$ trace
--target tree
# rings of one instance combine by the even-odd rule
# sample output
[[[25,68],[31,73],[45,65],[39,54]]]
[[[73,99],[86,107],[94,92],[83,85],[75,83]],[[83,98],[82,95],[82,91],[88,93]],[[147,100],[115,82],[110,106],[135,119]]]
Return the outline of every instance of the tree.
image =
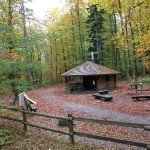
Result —
[[[103,24],[104,20],[103,13],[104,15],[104,11],[102,8],[99,12],[97,9],[97,6],[95,5],[93,5],[88,8],[89,15],[86,24],[87,22],[87,31],[89,36],[89,40],[91,44],[90,48],[89,46],[89,51],[96,51],[97,53],[97,62],[98,62],[102,61],[100,59],[100,50],[102,51],[103,44],[102,39],[102,33],[104,29]]]
[[[10,0],[6,1],[2,0],[0,4],[2,12],[2,18],[0,18],[1,29],[0,27],[0,29],[3,36],[2,36],[0,40],[0,44],[2,45],[1,50],[0,62],[1,62],[0,68],[1,70],[0,75],[3,77],[0,79],[1,83],[1,86],[7,86],[7,89],[11,88],[9,89],[13,92],[15,99],[13,100],[17,100],[19,91],[27,90],[28,86],[27,85],[26,78],[27,74],[26,70],[31,68],[35,71],[37,69],[36,65],[30,61],[31,62],[27,62],[26,59],[30,57],[31,60],[31,54],[29,57],[29,49],[33,49],[34,46],[30,43],[26,44],[27,43],[22,41],[27,41],[27,30],[25,24],[24,16],[25,14],[23,16],[24,20],[22,23],[22,16],[20,13],[23,5],[23,1],[14,1]],[[22,11],[25,13],[23,8]],[[32,76],[30,72],[30,77]]]

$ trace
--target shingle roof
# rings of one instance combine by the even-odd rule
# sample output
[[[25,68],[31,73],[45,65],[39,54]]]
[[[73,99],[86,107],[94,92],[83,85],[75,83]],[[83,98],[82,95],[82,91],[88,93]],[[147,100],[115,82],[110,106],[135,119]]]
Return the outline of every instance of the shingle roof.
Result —
[[[66,72],[61,75],[64,76],[82,76],[97,75],[105,75],[114,74],[118,74],[121,73],[115,70],[113,70],[109,68],[99,65],[93,62],[88,61],[84,63]]]

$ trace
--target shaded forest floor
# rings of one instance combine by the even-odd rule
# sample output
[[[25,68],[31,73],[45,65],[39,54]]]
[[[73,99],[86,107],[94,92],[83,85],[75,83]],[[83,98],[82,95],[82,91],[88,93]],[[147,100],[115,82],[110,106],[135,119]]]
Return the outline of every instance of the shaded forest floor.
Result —
[[[142,122],[146,124],[150,125],[150,111],[146,111],[150,109],[150,100],[139,100],[141,101],[132,100],[131,96],[138,95],[150,95],[150,91],[137,92],[137,94],[135,90],[128,90],[129,85],[124,82],[119,82],[116,89],[110,90],[109,94],[113,96],[112,102],[107,102],[100,100],[94,99],[92,95],[94,92],[67,93],[65,93],[65,85],[63,84],[54,85],[31,91],[27,92],[28,96],[35,100],[37,103],[38,108],[38,112],[46,113],[56,115],[66,116],[71,113],[73,116],[80,117],[94,118],[98,119],[111,120],[140,123]],[[80,122],[76,122],[74,127],[75,131],[83,132],[98,135],[130,140],[137,141],[145,143],[150,143],[150,135],[148,131],[144,131],[141,129],[134,129],[115,126],[109,125],[103,125],[88,123]],[[108,142],[89,139],[85,138],[75,137],[75,141],[79,142],[88,143],[102,147],[106,149],[137,149],[141,150],[141,148],[134,147]],[[34,116],[29,116],[28,120],[33,123],[38,124],[57,129],[65,131],[68,129],[65,127],[58,127],[58,120],[50,119],[49,120],[41,117]],[[38,131],[49,135],[50,134],[54,136],[59,139],[64,139],[69,140],[68,137],[60,134],[51,133],[49,132],[33,128],[29,128],[32,130]],[[4,97],[3,105],[8,106],[11,96]],[[143,85],[143,89],[147,89],[150,88],[148,85]],[[18,107],[18,104],[14,105]]]

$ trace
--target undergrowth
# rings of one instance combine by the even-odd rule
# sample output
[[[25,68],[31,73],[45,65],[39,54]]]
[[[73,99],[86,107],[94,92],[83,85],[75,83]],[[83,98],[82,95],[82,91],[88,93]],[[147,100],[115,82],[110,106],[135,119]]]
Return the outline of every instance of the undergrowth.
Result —
[[[141,83],[143,83],[149,85],[150,85],[150,76],[146,76],[148,77],[144,77],[139,79]]]

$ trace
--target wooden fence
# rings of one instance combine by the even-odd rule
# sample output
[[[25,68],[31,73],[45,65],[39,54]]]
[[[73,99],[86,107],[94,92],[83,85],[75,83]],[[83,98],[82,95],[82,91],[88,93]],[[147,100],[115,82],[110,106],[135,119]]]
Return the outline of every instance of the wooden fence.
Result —
[[[90,122],[99,124],[114,125],[126,127],[139,128],[140,128],[146,131],[150,131],[150,125],[138,124],[132,123],[118,122],[114,121],[110,121],[94,119],[84,118],[74,117],[70,114],[66,117],[50,115],[50,114],[39,113],[35,112],[25,111],[21,109],[13,108],[9,108],[2,106],[0,106],[0,109],[7,109],[13,111],[17,111],[21,113],[22,113],[22,120],[14,118],[12,118],[0,115],[0,118],[6,119],[21,123],[23,124],[23,129],[26,133],[27,131],[27,126],[30,126],[46,130],[50,131],[67,135],[70,137],[70,143],[73,144],[74,144],[74,137],[75,135],[84,137],[91,138],[95,139],[108,141],[113,142],[130,145],[145,148],[147,148],[147,150],[150,150],[150,143],[135,142],[133,141],[124,140],[108,137],[99,136],[95,135],[78,132],[74,131],[73,125],[75,121]],[[40,116],[44,117],[57,119],[66,120],[68,121],[68,132],[53,129],[39,125],[36,125],[31,123],[27,121],[27,115],[32,115]]]

